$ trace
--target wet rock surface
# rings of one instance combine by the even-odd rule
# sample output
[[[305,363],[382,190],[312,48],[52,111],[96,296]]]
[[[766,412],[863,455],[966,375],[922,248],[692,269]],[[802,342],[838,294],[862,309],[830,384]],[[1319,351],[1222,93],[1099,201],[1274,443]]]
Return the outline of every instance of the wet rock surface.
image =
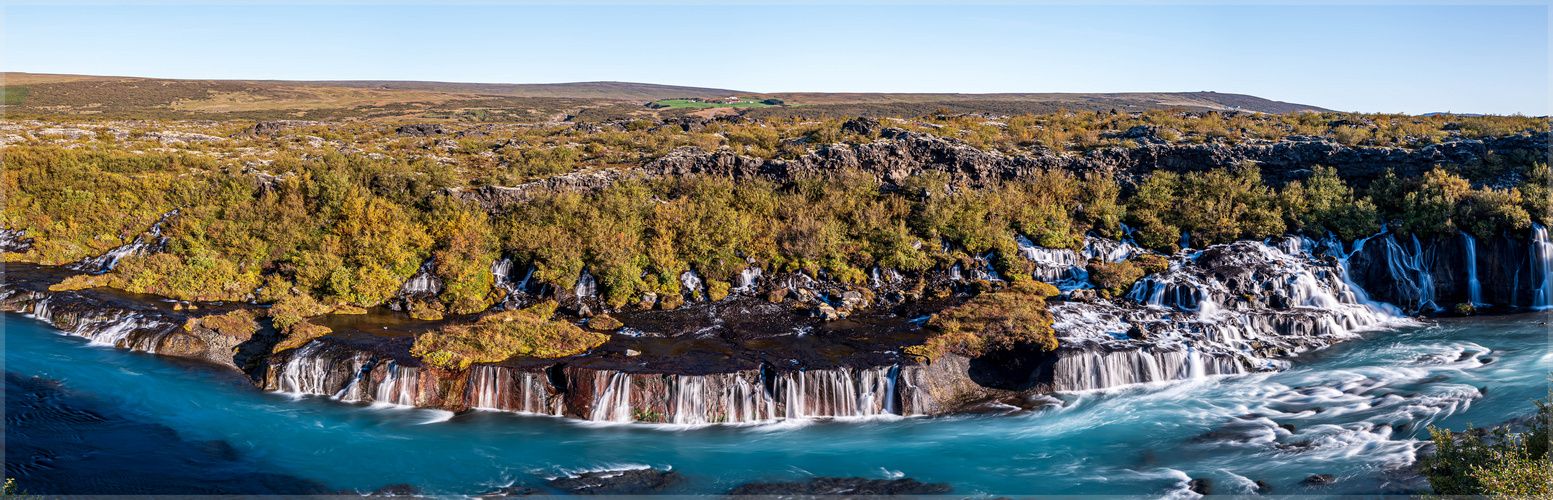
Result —
[[[911,478],[888,479],[842,478],[822,477],[804,481],[771,483],[750,483],[738,486],[727,493],[731,496],[885,496],[910,495],[940,495],[952,493],[952,487],[947,483],[923,483]]]
[[[666,471],[649,468],[642,469],[588,472],[571,477],[559,478],[549,481],[546,485],[566,493],[582,495],[640,495],[664,492],[683,482],[684,478],[677,471]]]

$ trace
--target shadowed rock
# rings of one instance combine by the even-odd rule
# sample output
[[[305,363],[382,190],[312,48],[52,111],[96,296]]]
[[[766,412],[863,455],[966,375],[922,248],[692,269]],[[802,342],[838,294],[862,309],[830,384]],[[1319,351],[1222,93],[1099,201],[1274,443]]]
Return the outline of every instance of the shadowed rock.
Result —
[[[878,495],[931,495],[948,494],[953,490],[948,483],[923,483],[911,478],[904,478],[891,480],[856,478],[826,478],[822,477],[798,482],[766,483],[749,483],[740,486],[727,493],[732,496],[759,495],[847,495],[851,496]]]

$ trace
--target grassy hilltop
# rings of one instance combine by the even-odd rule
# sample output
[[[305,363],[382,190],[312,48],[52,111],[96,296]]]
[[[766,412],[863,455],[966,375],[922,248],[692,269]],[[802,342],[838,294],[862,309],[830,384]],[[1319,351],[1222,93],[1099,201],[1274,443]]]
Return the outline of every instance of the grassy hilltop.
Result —
[[[1316,107],[1273,101],[1246,95],[1213,93],[1013,94],[763,93],[732,90],[620,82],[593,82],[550,84],[492,84],[380,81],[276,81],[180,80],[122,77],[12,73],[5,74],[7,116],[14,118],[94,117],[118,119],[221,120],[272,120],[509,122],[530,123],[668,117],[708,111],[687,99],[737,96],[754,103],[775,99],[783,105],[742,104],[751,117],[775,117],[916,116],[942,110],[954,113],[978,112],[1004,114],[1052,113],[1058,110],[1131,112],[1151,109],[1232,110],[1279,113],[1322,110]]]

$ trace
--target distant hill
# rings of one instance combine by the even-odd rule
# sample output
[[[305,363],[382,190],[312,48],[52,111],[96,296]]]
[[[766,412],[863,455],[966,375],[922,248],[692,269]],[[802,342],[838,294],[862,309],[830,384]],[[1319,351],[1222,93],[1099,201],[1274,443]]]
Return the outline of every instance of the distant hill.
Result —
[[[40,74],[5,72],[4,110],[12,118],[80,115],[107,118],[252,120],[285,119],[377,121],[445,121],[524,122],[591,121],[672,116],[686,113],[741,112],[751,117],[830,116],[920,116],[942,110],[957,113],[975,112],[1008,115],[1049,113],[1060,110],[1129,112],[1163,108],[1278,113],[1327,110],[1313,106],[1275,101],[1249,95],[1209,92],[1161,93],[1006,93],[1002,94],[904,93],[756,93],[735,90],[623,82],[591,82],[544,84],[497,84],[399,81],[292,81],[186,80],[101,76]],[[646,102],[671,98],[728,96],[780,100],[787,105],[737,111],[729,110],[651,109]]]
[[[543,84],[501,84],[401,81],[274,81],[278,83],[295,85],[421,91],[530,97],[586,98],[632,100],[655,100],[685,97],[721,97],[751,93],[736,90],[610,81]]]

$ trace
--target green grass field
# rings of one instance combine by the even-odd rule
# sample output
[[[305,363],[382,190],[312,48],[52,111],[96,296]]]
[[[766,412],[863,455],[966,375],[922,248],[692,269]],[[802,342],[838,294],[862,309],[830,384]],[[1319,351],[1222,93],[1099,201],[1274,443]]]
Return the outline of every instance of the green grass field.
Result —
[[[718,108],[722,107],[741,108],[757,108],[772,107],[773,105],[764,103],[759,101],[750,101],[742,100],[736,103],[726,103],[695,102],[683,99],[672,99],[670,100],[660,100],[653,103],[654,107],[665,107],[670,109],[683,108],[699,109],[706,108]]]
[[[0,103],[7,105],[16,105],[21,104],[28,95],[30,91],[27,87],[4,87],[0,89]]]

